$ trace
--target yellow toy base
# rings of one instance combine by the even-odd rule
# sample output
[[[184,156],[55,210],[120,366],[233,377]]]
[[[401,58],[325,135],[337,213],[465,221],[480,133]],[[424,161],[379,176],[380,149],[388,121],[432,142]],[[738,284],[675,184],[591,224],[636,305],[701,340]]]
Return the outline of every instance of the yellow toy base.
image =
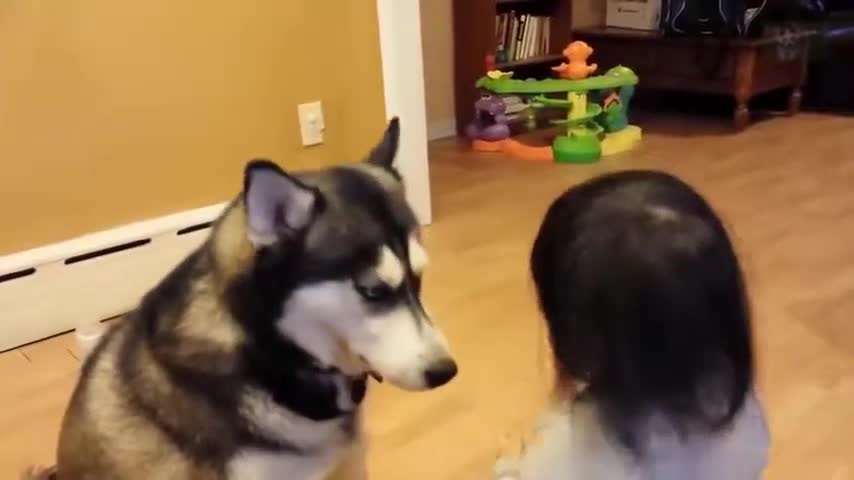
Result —
[[[612,155],[630,150],[636,147],[640,142],[642,138],[642,129],[634,125],[630,125],[618,132],[606,134],[605,138],[601,141],[602,156]]]

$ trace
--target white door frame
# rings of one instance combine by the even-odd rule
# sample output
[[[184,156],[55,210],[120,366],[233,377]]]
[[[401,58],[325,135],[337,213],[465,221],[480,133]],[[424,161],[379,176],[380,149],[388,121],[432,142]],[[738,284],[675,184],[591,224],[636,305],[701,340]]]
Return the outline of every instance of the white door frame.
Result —
[[[377,0],[379,36],[383,75],[386,117],[399,116],[401,123],[401,140],[396,165],[407,185],[407,198],[423,224],[431,224],[432,216],[428,158],[425,101],[419,0]]]

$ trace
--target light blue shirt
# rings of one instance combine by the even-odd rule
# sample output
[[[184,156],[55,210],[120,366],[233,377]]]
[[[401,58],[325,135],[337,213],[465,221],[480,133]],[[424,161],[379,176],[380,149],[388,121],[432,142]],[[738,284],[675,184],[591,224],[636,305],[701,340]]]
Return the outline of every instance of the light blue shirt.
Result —
[[[597,417],[596,406],[588,402],[578,402],[571,407],[555,409],[547,414],[541,422],[539,441],[528,448],[520,460],[500,459],[496,465],[495,479],[547,480],[760,480],[768,460],[769,446],[769,434],[763,410],[754,395],[750,394],[730,428],[717,433],[680,438],[672,429],[662,428],[663,422],[651,419],[649,423],[650,440],[646,445],[646,454],[638,460],[606,436]]]

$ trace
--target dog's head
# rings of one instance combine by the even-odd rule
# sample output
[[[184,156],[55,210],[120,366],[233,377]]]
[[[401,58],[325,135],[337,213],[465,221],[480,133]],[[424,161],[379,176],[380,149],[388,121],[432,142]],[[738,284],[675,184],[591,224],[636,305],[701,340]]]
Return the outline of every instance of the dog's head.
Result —
[[[422,273],[427,264],[427,256],[421,243],[417,219],[405,199],[402,181],[393,166],[399,139],[399,123],[393,118],[380,142],[363,163],[310,172],[290,174],[269,161],[254,161],[246,166],[242,206],[245,213],[246,232],[253,249],[253,274],[262,279],[261,287],[280,297],[281,312],[275,319],[275,333],[293,341],[323,362],[351,372],[355,370],[371,372],[404,389],[419,390],[439,387],[455,376],[457,367],[449,353],[446,339],[424,310],[420,299]]]

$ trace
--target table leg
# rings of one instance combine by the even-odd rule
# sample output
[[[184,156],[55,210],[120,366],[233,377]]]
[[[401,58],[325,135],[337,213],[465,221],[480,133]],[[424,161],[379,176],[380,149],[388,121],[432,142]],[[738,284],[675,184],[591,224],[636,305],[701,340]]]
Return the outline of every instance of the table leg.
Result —
[[[753,84],[756,59],[756,49],[748,46],[739,49],[737,53],[736,62],[736,67],[734,83],[734,95],[736,103],[733,118],[735,128],[739,130],[744,129],[749,123],[750,119],[749,102],[753,94]]]
[[[802,87],[806,80],[808,67],[808,57],[810,40],[808,38],[802,41],[802,47],[797,66],[798,69],[794,85],[790,94],[788,104],[788,115],[795,115],[800,109],[802,101]]]
[[[794,115],[799,112],[801,106],[802,100],[802,91],[800,86],[795,86],[792,90],[789,96],[788,103],[788,115]]]
[[[750,121],[750,111],[748,106],[749,98],[740,98],[736,97],[736,106],[734,110],[733,119],[734,127],[738,130],[742,130],[747,127]]]

